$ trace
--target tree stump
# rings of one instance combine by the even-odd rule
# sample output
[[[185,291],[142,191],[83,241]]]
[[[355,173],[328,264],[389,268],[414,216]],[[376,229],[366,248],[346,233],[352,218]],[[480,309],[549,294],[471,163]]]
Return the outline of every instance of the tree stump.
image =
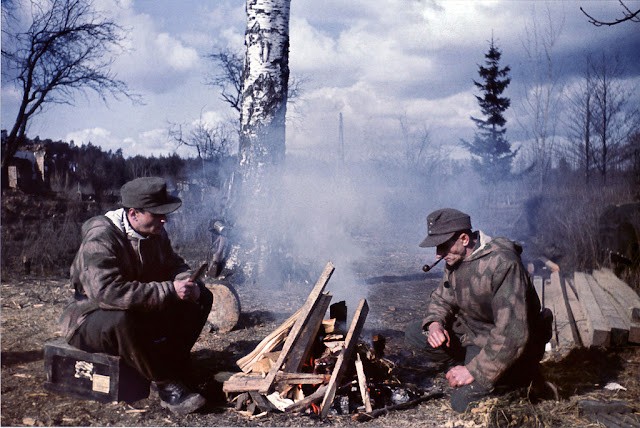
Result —
[[[214,283],[205,283],[206,287],[213,293],[213,302],[211,311],[208,316],[207,324],[210,330],[225,333],[230,332],[238,323],[241,311],[240,301],[236,291],[230,284],[219,282]]]

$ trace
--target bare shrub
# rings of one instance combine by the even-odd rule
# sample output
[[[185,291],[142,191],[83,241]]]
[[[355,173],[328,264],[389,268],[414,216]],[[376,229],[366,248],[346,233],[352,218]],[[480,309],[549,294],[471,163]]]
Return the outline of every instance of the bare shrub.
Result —
[[[627,184],[587,187],[583,185],[573,185],[569,183],[564,187],[549,188],[539,207],[534,243],[542,255],[551,259],[560,265],[563,270],[567,271],[595,269],[603,265],[602,249],[599,244],[599,233],[598,228],[599,218],[606,206],[633,201],[632,189]]]

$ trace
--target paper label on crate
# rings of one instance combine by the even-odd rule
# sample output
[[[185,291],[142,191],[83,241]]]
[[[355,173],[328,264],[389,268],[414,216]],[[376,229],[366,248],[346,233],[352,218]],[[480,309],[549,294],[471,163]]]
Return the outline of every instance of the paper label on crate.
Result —
[[[95,391],[107,394],[110,392],[110,378],[111,377],[97,374],[93,374],[93,382],[92,389]]]
[[[75,361],[75,370],[74,377],[79,378],[86,378],[91,380],[93,374],[94,366],[92,363],[84,361]]]

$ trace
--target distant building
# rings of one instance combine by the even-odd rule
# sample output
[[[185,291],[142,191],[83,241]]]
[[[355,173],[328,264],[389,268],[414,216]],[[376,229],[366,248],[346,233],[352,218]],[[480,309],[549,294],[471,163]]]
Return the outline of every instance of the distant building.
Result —
[[[51,189],[51,173],[55,172],[59,174],[69,170],[70,164],[68,157],[66,153],[69,147],[66,143],[58,142],[57,143],[47,139],[42,141],[37,137],[33,140],[28,140],[19,147],[13,158],[9,161],[7,170],[8,178],[7,183],[9,188],[18,189],[31,193]],[[7,136],[7,131],[2,129],[2,144],[5,144]]]

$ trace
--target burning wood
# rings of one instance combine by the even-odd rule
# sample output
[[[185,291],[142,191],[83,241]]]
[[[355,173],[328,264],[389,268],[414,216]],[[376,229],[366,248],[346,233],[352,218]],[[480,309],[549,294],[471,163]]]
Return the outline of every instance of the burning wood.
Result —
[[[384,382],[391,379],[390,372],[393,364],[383,359],[385,339],[380,335],[374,335],[374,350],[359,341],[369,308],[365,299],[361,300],[346,331],[347,308],[343,301],[330,306],[331,295],[323,291],[334,269],[332,264],[328,263],[303,306],[268,336],[250,353],[236,362],[243,372],[236,374],[223,383],[223,390],[229,395],[235,395],[237,411],[245,408],[251,413],[256,412],[283,411],[289,413],[304,412],[326,418],[333,407],[340,413],[366,412],[369,416],[378,408],[396,404],[390,401],[391,390],[382,384],[374,385],[374,381]],[[333,317],[328,320],[323,319],[328,309]]]

